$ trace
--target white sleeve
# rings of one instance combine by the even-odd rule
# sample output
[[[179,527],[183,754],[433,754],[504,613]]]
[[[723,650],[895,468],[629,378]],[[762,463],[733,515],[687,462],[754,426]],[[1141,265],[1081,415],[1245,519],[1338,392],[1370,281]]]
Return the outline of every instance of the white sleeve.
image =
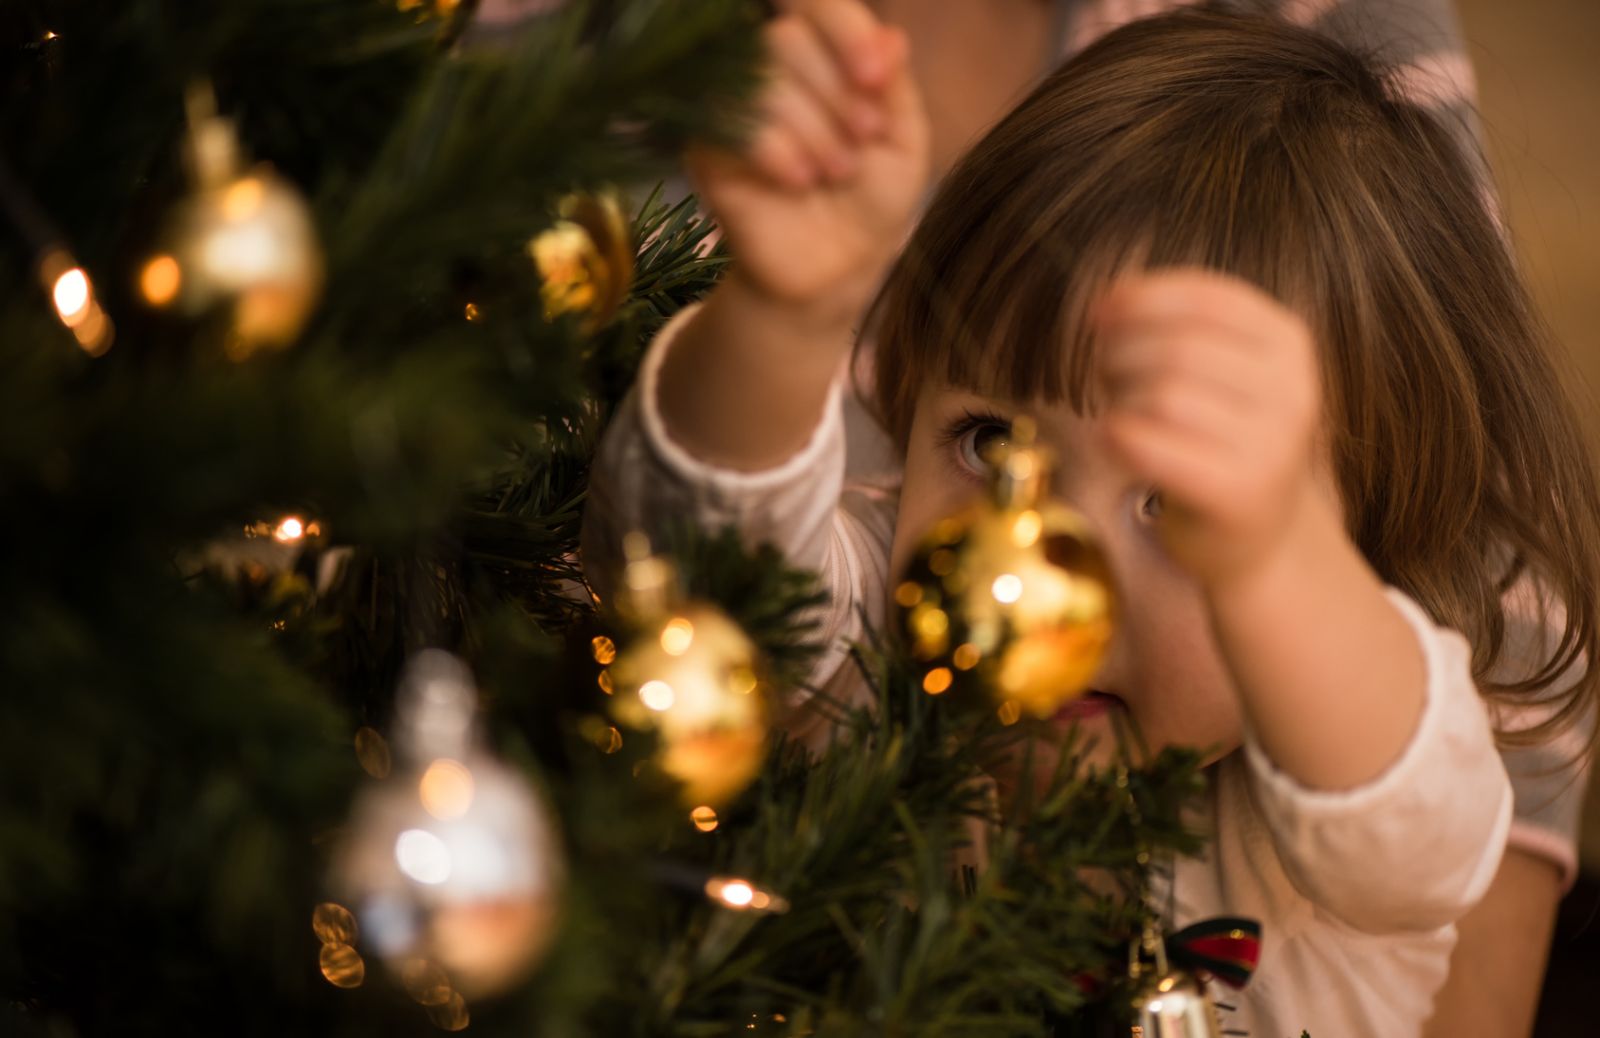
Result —
[[[1456,921],[1483,896],[1499,867],[1512,815],[1512,791],[1495,745],[1488,713],[1472,679],[1469,646],[1459,634],[1436,626],[1411,599],[1391,588],[1387,596],[1413,629],[1423,650],[1427,676],[1424,707],[1415,732],[1397,760],[1377,778],[1355,789],[1330,792],[1305,788],[1278,768],[1249,733],[1244,746],[1252,787],[1288,876],[1298,890],[1323,911],[1355,929],[1370,933],[1429,932]]]
[[[812,685],[822,685],[842,663],[850,641],[861,635],[860,606],[875,620],[880,612],[888,525],[892,520],[892,501],[868,488],[845,488],[846,437],[841,413],[842,375],[833,382],[818,426],[798,452],[776,467],[753,473],[720,468],[696,458],[670,438],[657,404],[657,381],[662,360],[694,306],[676,315],[648,347],[634,386],[610,422],[593,463],[582,531],[582,551],[586,577],[606,599],[620,570],[623,534],[636,529],[655,535],[666,523],[687,521],[711,531],[734,526],[748,547],[770,542],[793,566],[818,572],[830,597],[818,618],[828,649],[812,673]]]

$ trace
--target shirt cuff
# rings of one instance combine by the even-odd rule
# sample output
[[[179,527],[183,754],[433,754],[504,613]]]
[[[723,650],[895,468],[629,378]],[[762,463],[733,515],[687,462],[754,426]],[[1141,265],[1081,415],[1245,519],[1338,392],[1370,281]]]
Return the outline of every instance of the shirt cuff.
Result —
[[[1285,867],[1300,891],[1356,928],[1372,932],[1431,929],[1454,920],[1481,897],[1498,869],[1512,817],[1511,789],[1489,728],[1487,711],[1471,678],[1469,648],[1460,634],[1436,627],[1418,605],[1396,589],[1386,589],[1386,596],[1414,631],[1426,665],[1424,704],[1414,732],[1394,762],[1369,781],[1349,790],[1309,789],[1279,768],[1247,729],[1243,748],[1261,809],[1267,819]]]
[[[701,308],[699,302],[682,308],[651,341],[640,364],[637,379],[640,419],[648,447],[682,481],[704,489],[715,499],[740,498],[794,482],[825,462],[835,443],[842,440],[842,375],[836,375],[830,384],[820,420],[800,450],[775,467],[754,471],[744,471],[718,466],[697,458],[671,438],[661,414],[658,399],[659,372],[664,358],[688,320]]]

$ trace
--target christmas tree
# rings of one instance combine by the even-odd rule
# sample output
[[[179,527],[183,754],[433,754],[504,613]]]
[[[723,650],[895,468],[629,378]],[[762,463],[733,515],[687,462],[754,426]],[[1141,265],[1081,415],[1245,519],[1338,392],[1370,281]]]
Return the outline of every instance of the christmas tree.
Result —
[[[714,282],[725,262],[692,204],[653,191],[689,138],[734,139],[760,75],[759,5],[741,0],[576,0],[507,18],[464,0],[130,0],[97,4],[20,0],[0,11],[6,105],[0,114],[3,298],[0,302],[0,521],[8,551],[0,582],[0,992],[5,1033],[393,1034],[456,1029],[526,1035],[912,1034],[922,1036],[1092,1033],[1125,991],[1130,944],[1147,932],[1150,862],[1194,847],[1180,817],[1198,782],[1194,756],[1171,752],[1136,770],[1062,768],[1049,795],[1001,819],[973,780],[1015,733],[982,704],[930,695],[891,637],[855,649],[879,696],[874,710],[840,710],[834,742],[816,755],[770,737],[749,785],[691,809],[663,763],[669,734],[628,728],[609,707],[641,622],[594,600],[576,555],[586,464],[652,333]],[[473,924],[467,957],[451,971],[414,954],[360,898],[364,843],[388,838],[370,798],[407,781],[406,731],[438,734],[427,689],[469,696],[481,695],[477,772],[429,771],[438,818],[502,788],[540,881]],[[675,572],[656,571],[669,602],[715,603],[760,650],[760,696],[803,684],[812,655],[813,579],[727,532],[652,530]],[[953,867],[975,820],[993,828],[983,871]],[[395,896],[416,926],[460,905]],[[429,844],[402,871],[428,884]]]

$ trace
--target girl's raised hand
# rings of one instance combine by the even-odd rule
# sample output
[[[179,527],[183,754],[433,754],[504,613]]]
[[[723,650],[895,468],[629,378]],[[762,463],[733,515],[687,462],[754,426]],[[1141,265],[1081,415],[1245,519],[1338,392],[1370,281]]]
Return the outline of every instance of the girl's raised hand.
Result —
[[[1129,277],[1114,285],[1098,312],[1100,384],[1106,392],[1105,427],[1110,444],[1131,470],[1160,489],[1163,505],[1158,527],[1164,543],[1177,562],[1207,585],[1245,574],[1272,557],[1294,529],[1339,530],[1339,522],[1302,523],[1314,509],[1336,509],[1335,496],[1320,487],[1316,474],[1320,414],[1320,380],[1311,331],[1295,314],[1253,286],[1235,278],[1203,271],[1177,270]]]
[[[782,14],[765,28],[771,64],[756,131],[740,152],[695,148],[688,157],[691,176],[733,249],[735,264],[731,276],[774,303],[843,320],[855,320],[899,247],[924,188],[928,173],[928,135],[925,116],[908,67],[906,38],[900,30],[883,25],[859,0],[785,0]]]

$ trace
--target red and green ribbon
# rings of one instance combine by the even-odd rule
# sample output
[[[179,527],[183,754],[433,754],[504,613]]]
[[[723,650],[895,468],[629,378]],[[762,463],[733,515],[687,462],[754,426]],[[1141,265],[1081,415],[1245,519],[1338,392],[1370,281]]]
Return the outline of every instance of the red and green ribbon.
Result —
[[[1262,927],[1258,921],[1241,917],[1216,917],[1195,923],[1166,937],[1168,959],[1194,972],[1212,976],[1237,989],[1243,987],[1249,980],[1259,962],[1261,945]]]

